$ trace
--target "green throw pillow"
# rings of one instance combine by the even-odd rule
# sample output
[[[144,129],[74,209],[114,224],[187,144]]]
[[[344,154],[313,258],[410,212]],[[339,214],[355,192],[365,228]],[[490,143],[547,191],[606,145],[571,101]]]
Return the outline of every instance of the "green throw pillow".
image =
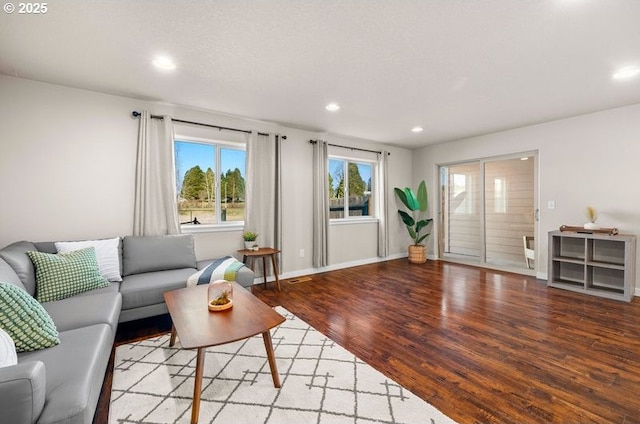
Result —
[[[46,302],[58,300],[73,296],[80,293],[109,286],[109,282],[101,275],[98,265],[94,248],[90,247],[62,254],[53,254],[30,251],[26,253],[34,264],[36,279],[36,299],[40,302]]]
[[[49,315],[39,302],[22,289],[9,283],[0,282],[0,326],[14,341],[17,352],[23,352],[37,350],[55,346],[60,343],[56,326]]]

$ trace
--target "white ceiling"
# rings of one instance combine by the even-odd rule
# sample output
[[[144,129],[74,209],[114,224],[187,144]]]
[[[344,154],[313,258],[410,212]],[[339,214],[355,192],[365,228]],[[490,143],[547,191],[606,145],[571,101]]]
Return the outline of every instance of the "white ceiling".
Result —
[[[495,0],[199,1],[52,1],[48,2],[48,13],[38,16],[0,13],[0,73],[86,89],[234,114],[316,131],[322,131],[412,147],[466,137],[640,102],[640,80],[613,81],[611,75],[619,66],[640,65],[640,0]],[[162,52],[178,62],[175,72],[158,72],[151,64],[152,57]],[[328,102],[337,102],[343,108],[334,114],[323,109]],[[418,124],[425,131],[416,135],[409,130]]]

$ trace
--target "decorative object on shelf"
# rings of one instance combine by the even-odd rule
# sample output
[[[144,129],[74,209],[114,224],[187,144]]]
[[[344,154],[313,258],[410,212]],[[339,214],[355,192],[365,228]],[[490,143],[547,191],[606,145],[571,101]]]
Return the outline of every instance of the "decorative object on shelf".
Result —
[[[426,211],[428,206],[428,198],[425,181],[424,180],[418,185],[417,196],[409,186],[403,189],[395,187],[394,191],[406,208],[413,213],[410,214],[402,210],[397,210],[400,216],[407,229],[408,233],[415,243],[408,247],[408,259],[410,263],[426,263],[427,257],[426,246],[420,243],[431,234],[427,233],[421,236],[421,231],[426,228],[432,223],[433,219],[420,219],[420,215]]]
[[[585,214],[589,222],[585,223],[584,225],[584,229],[591,230],[599,230],[600,226],[596,223],[597,216],[598,218],[597,210],[591,206],[588,206],[585,211]]]
[[[222,311],[231,308],[233,305],[233,289],[231,283],[225,280],[217,280],[210,283],[208,289],[208,309],[211,311]]]
[[[253,250],[255,251],[259,250],[259,245],[257,241],[258,234],[250,231],[245,231],[243,234],[244,243],[245,245],[245,249],[249,250]]]
[[[589,229],[584,228],[586,227],[577,226],[573,226],[563,225],[558,228],[562,232],[574,232],[588,234],[597,234],[618,235],[618,228],[607,228]]]

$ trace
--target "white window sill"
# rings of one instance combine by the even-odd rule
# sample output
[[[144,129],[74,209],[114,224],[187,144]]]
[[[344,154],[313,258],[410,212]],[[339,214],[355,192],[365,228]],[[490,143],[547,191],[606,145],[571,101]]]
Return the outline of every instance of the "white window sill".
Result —
[[[211,233],[214,232],[223,232],[242,231],[244,228],[244,222],[240,221],[240,222],[229,223],[223,224],[201,224],[197,225],[189,224],[185,224],[181,225],[181,232],[184,234]]]
[[[359,224],[363,224],[378,223],[379,219],[372,217],[352,217],[354,218],[330,219],[330,225],[342,225]]]

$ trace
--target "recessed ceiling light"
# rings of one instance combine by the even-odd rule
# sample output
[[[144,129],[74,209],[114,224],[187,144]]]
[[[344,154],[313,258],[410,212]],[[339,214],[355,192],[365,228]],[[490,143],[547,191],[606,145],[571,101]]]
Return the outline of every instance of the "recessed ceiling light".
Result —
[[[418,133],[423,131],[423,128],[419,126],[417,126],[411,129],[411,131],[415,133]]]
[[[338,104],[334,103],[329,103],[325,108],[326,110],[334,112],[339,110],[340,108],[340,106]]]
[[[165,56],[159,56],[152,60],[153,65],[160,69],[165,70],[175,70],[176,68],[176,64],[169,58]]]
[[[521,157],[520,160],[523,161],[527,161],[528,159],[528,157]]]
[[[633,77],[639,74],[640,74],[640,68],[638,67],[630,67],[632,66],[628,67],[622,68],[615,73],[611,76],[615,79],[625,79]]]

